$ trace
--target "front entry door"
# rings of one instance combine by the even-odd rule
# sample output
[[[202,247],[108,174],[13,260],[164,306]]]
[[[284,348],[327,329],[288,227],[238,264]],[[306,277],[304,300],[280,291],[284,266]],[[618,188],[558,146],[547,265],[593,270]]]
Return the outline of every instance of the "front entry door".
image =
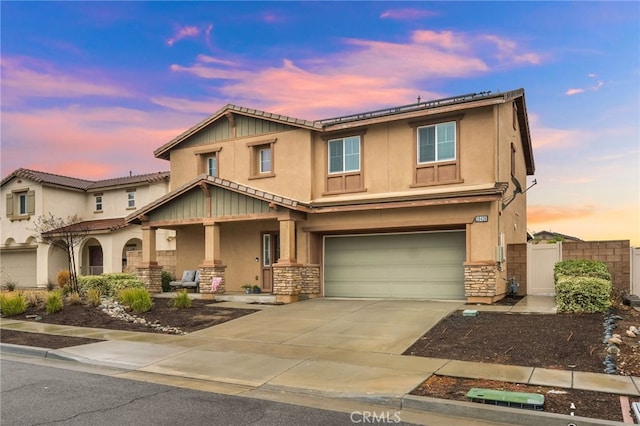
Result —
[[[268,292],[272,291],[272,264],[278,261],[280,254],[280,248],[279,233],[273,232],[275,233],[262,233],[262,290]]]

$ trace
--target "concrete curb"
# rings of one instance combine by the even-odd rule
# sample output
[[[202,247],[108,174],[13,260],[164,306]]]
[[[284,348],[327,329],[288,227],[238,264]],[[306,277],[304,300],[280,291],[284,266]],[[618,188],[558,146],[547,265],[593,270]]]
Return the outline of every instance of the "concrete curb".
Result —
[[[56,350],[38,347],[25,346],[6,343],[0,343],[0,354],[4,353],[9,354],[43,358],[62,361],[93,365],[98,366],[116,368],[122,370],[135,370],[139,367],[124,364],[96,361],[85,357],[69,354],[61,350]]]
[[[526,426],[566,426],[570,425],[591,426],[620,426],[620,422],[566,415],[523,409],[503,407],[470,402],[446,400],[410,395],[406,395],[402,401],[402,408],[420,411],[424,411],[453,416],[471,418],[503,423]]]

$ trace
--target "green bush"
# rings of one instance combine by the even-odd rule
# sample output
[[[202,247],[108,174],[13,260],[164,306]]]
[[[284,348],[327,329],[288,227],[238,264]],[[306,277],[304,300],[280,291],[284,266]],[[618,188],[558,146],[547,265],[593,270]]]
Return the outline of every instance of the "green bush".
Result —
[[[110,297],[115,297],[120,290],[128,288],[145,288],[145,284],[134,274],[116,273],[109,273],[96,276],[82,276],[78,278],[78,282],[81,295],[87,296],[88,290],[95,289],[99,290],[101,294]]]
[[[606,265],[602,262],[591,260],[579,259],[581,260],[569,260],[558,262],[554,265],[554,278],[556,281],[559,276],[576,276],[593,277],[611,281],[611,276]]]
[[[145,288],[127,288],[119,290],[117,297],[119,302],[129,307],[134,312],[140,313],[149,311],[152,308],[153,304],[151,296]]]
[[[587,313],[605,312],[612,304],[611,299],[612,286],[611,281],[596,277],[582,276],[559,276],[555,282],[557,312],[564,312]]]
[[[45,301],[45,309],[48,314],[52,314],[58,312],[63,309],[63,305],[62,294],[58,291],[53,291],[48,294]]]
[[[161,274],[162,286],[163,293],[164,292],[170,292],[171,290],[170,282],[174,280],[174,278],[171,274],[170,272],[166,271],[163,270]]]
[[[184,289],[176,293],[172,300],[172,306],[181,309],[188,308],[192,306],[192,302],[188,295],[186,289]]]
[[[0,294],[0,313],[5,317],[9,317],[17,315],[24,313],[27,309],[27,304],[24,296],[20,293],[16,293],[8,295],[4,294]]]
[[[99,289],[91,289],[87,290],[87,296],[88,303],[92,306],[96,307],[100,305],[101,301],[101,294]]]

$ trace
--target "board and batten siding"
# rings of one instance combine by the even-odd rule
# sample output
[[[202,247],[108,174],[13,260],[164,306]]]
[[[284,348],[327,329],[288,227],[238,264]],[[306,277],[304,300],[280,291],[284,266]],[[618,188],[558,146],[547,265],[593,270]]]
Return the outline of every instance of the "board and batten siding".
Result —
[[[243,194],[216,187],[210,187],[211,217],[225,217],[269,213],[269,204],[265,201],[253,198]],[[194,219],[199,219],[207,217],[206,198],[203,192],[200,188],[196,188],[182,195],[176,199],[154,210],[150,215],[151,221],[168,221]]]
[[[238,115],[234,115],[234,119],[236,126],[236,133],[235,137],[244,137],[295,129],[295,127],[280,123]],[[228,120],[225,118],[216,121],[208,126],[204,129],[189,137],[183,144],[184,147],[194,147],[231,139],[233,136],[232,128]]]

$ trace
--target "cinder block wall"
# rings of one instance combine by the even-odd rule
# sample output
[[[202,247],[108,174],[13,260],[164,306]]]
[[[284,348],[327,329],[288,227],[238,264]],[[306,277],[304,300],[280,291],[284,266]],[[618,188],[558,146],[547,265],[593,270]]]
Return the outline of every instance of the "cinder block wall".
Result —
[[[630,292],[630,275],[631,271],[630,260],[630,240],[618,240],[614,241],[595,241],[573,242],[562,242],[562,260],[588,259],[602,262],[606,264],[611,274],[613,287],[619,291]]]
[[[527,243],[522,243],[520,244],[510,244],[507,248],[507,279],[514,277],[519,284],[518,296],[523,296],[527,294]]]
[[[611,274],[613,287],[619,291],[630,293],[631,266],[630,245],[630,240],[614,240],[606,241],[562,242],[562,260],[572,260],[583,259],[600,261],[606,264]],[[514,276],[520,285],[518,295],[526,295],[527,285],[527,244],[510,244],[507,248],[507,268],[508,278]]]
[[[176,250],[163,250],[156,252],[156,260],[159,266],[162,266],[162,269],[171,273],[173,277],[176,277]],[[125,272],[131,273],[135,273],[138,266],[142,261],[142,251],[136,249],[136,251],[127,251],[127,266]]]

